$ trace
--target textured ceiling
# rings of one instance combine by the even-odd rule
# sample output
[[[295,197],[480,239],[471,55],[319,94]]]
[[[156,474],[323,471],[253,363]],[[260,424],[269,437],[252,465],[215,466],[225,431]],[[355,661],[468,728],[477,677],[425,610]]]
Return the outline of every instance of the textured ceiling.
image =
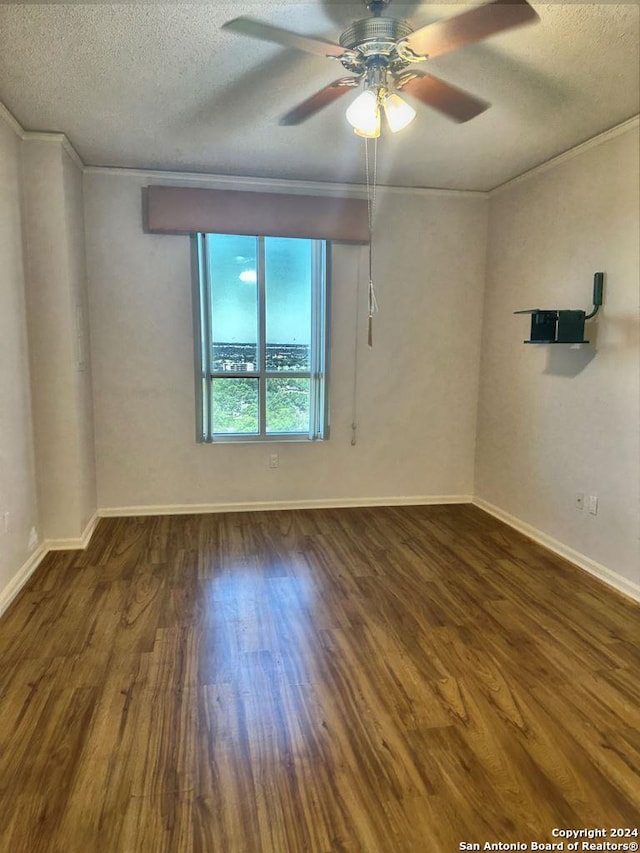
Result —
[[[344,73],[339,63],[220,31],[222,22],[244,14],[306,34],[336,40],[348,23],[367,14],[362,4],[323,0],[286,3],[266,1],[205,4],[0,4],[0,99],[27,130],[64,131],[87,164],[208,172],[220,174],[326,181],[363,182],[363,142],[352,134],[343,114],[350,94],[299,127],[279,127],[277,118],[291,107]],[[384,135],[379,146],[379,178],[382,183],[409,186],[487,190],[638,113],[640,73],[638,4],[545,4],[532,1],[543,22],[505,33],[420,66],[492,103],[491,110],[460,126],[423,106],[414,124],[396,136]],[[388,14],[409,19],[414,27],[461,12],[465,4],[393,3]]]

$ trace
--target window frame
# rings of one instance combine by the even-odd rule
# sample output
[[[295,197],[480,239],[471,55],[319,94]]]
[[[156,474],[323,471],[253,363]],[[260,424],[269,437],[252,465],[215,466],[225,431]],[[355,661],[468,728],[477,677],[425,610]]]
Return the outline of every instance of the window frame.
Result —
[[[294,238],[310,240],[312,251],[311,278],[311,337],[309,370],[293,372],[266,370],[266,307],[265,240],[271,238],[259,235],[237,235],[255,237],[257,263],[258,361],[256,371],[238,372],[212,370],[212,341],[211,282],[209,267],[207,232],[192,233],[193,302],[196,406],[196,442],[201,444],[327,441],[330,433],[329,406],[330,327],[331,308],[330,263],[331,245],[329,241],[311,238]],[[258,433],[212,433],[212,397],[213,379],[256,379],[258,383]],[[308,432],[284,433],[267,433],[266,428],[266,388],[268,379],[310,379],[310,428]]]

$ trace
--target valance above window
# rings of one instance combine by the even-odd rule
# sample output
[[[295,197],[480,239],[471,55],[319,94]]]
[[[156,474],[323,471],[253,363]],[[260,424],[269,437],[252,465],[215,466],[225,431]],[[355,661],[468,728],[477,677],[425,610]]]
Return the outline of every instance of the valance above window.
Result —
[[[165,234],[218,233],[223,234],[310,238],[364,244],[369,242],[367,201],[362,199],[226,190],[165,186],[149,186],[147,190],[145,230],[149,233]]]

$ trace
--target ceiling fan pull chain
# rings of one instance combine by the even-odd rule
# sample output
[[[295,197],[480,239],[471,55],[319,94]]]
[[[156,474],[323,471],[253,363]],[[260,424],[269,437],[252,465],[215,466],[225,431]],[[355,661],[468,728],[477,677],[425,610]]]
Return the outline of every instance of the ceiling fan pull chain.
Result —
[[[369,280],[368,302],[369,306],[368,321],[368,345],[371,349],[373,346],[373,315],[378,312],[378,308],[373,281]]]
[[[368,347],[373,348],[373,315],[379,311],[375,291],[373,276],[373,216],[375,204],[377,176],[377,138],[374,139],[373,170],[373,181],[371,181],[371,174],[368,141],[365,137],[365,157],[369,234],[369,272],[368,295]]]

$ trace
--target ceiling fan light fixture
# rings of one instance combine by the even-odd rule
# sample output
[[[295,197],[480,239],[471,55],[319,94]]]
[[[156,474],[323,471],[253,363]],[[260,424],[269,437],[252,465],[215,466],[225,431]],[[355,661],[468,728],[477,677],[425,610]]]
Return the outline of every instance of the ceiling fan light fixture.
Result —
[[[357,135],[368,138],[376,138],[380,136],[381,122],[379,100],[376,92],[368,88],[358,96],[350,105],[346,111],[346,117]]]
[[[391,131],[395,133],[405,128],[413,121],[416,116],[416,111],[405,101],[395,93],[390,93],[385,96],[383,100],[383,106],[387,122]]]
[[[380,116],[378,113],[378,120],[376,124],[373,129],[369,131],[365,131],[354,127],[354,134],[360,137],[374,139],[380,137],[381,129]]]

